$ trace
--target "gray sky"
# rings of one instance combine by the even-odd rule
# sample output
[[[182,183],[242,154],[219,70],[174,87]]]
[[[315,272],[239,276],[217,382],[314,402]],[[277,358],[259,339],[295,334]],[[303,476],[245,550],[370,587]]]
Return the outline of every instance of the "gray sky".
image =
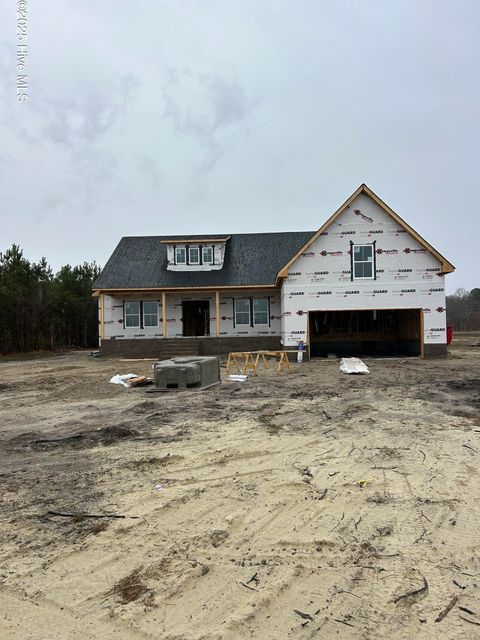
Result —
[[[16,1],[0,0],[0,252],[16,241],[34,261],[45,255],[53,267],[94,260],[103,265],[122,235],[300,230],[315,229],[364,181],[458,268],[447,278],[448,289],[480,287],[479,250],[480,224],[475,202],[479,178],[480,106],[480,2],[476,0],[171,0],[36,0],[28,4],[28,103],[16,102]]]

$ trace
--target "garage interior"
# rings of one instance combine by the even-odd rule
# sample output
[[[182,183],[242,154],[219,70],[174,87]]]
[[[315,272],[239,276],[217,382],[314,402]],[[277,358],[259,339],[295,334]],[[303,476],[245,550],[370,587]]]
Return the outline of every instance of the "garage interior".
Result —
[[[309,327],[310,357],[325,357],[332,353],[340,357],[351,356],[422,356],[422,309],[400,309],[386,310],[377,310],[309,311]]]

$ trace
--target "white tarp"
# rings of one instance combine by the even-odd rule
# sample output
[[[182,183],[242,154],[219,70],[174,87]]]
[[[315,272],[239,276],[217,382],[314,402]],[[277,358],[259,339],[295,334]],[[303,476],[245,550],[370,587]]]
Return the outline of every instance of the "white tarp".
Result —
[[[351,358],[342,358],[340,365],[340,370],[347,374],[369,374],[369,369],[362,360],[358,358],[353,357]]]
[[[129,387],[128,383],[127,385],[127,380],[138,377],[137,374],[133,374],[129,373],[131,374],[125,374],[121,375],[119,374],[114,376],[110,379],[110,383],[115,384],[120,384],[124,386],[125,387]]]

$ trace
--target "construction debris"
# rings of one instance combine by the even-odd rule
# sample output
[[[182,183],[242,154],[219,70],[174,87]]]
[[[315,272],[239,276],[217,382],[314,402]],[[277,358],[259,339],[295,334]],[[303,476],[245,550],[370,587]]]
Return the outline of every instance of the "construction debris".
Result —
[[[239,375],[232,374],[228,376],[228,380],[239,382],[243,382],[247,381],[248,377],[248,375],[244,375],[238,374]]]
[[[340,369],[341,371],[347,374],[369,374],[369,369],[362,360],[358,358],[353,357],[351,358],[341,358]]]
[[[109,382],[113,384],[119,384],[125,386],[123,387],[127,387],[129,386],[128,381],[135,378],[139,378],[137,374],[130,373],[128,374],[118,374],[112,377]]]

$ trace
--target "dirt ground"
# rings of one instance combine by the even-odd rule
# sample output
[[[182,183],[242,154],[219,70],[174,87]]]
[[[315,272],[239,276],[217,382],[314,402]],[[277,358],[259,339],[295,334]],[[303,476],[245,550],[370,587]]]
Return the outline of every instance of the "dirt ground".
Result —
[[[30,361],[0,362],[0,639],[5,640],[126,640],[161,639],[178,640],[309,639],[448,639],[480,638],[480,349],[468,346],[478,335],[455,340],[447,360],[368,359],[369,376],[348,376],[339,372],[339,361],[325,360],[296,365],[290,374],[265,371],[243,383],[226,381],[209,391],[147,395],[144,389],[128,390],[108,383],[115,373],[150,374],[152,362],[92,359],[85,352]],[[123,516],[98,518],[62,516],[54,513]]]

